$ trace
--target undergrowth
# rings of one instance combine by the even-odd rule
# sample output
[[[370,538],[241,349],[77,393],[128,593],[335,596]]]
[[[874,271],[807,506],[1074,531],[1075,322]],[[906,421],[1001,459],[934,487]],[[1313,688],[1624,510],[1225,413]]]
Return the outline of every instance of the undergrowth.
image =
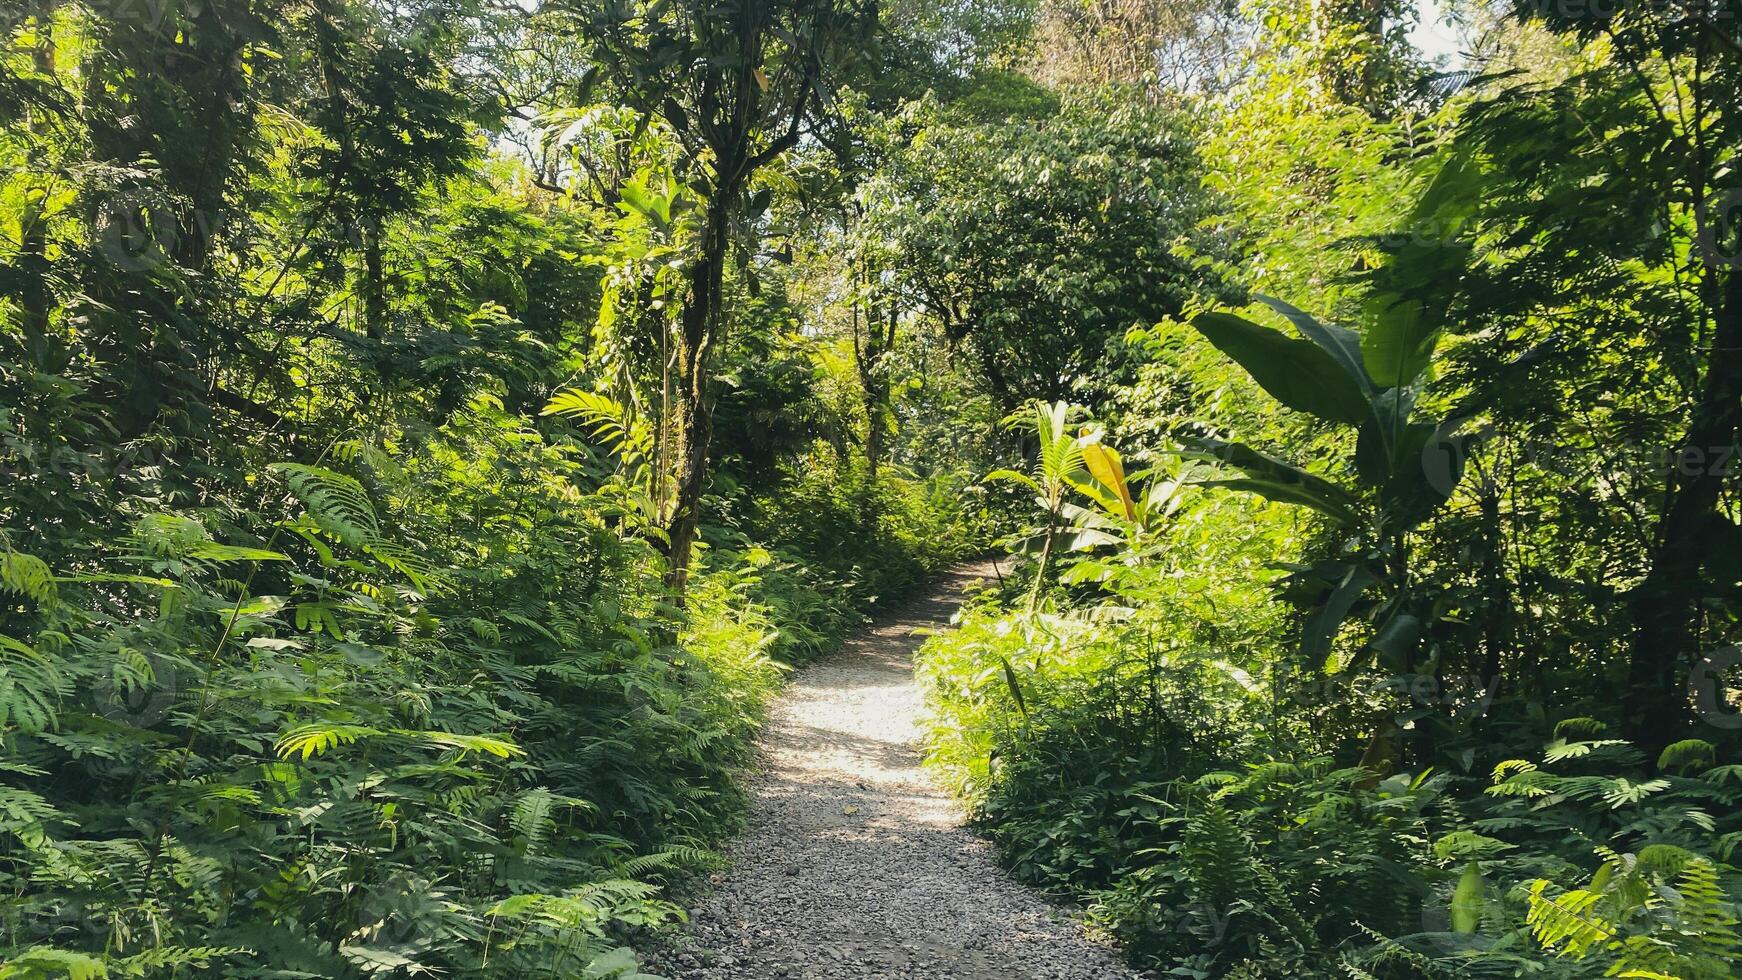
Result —
[[[735,777],[786,665],[828,652],[863,615],[867,592],[824,563],[807,563],[799,540],[778,551],[725,540],[711,550],[680,615],[667,605],[659,557],[648,537],[625,533],[613,486],[578,447],[529,437],[499,410],[480,404],[429,438],[396,446],[344,442],[318,464],[278,464],[255,474],[248,506],[141,506],[129,529],[60,568],[7,549],[0,685],[4,787],[0,789],[0,871],[8,895],[0,910],[9,978],[118,976],[349,977],[442,973],[466,977],[630,976],[643,935],[682,919],[668,887],[716,861],[711,847],[740,822],[743,798]],[[891,537],[861,560],[923,569],[940,557],[898,550],[922,539]]]

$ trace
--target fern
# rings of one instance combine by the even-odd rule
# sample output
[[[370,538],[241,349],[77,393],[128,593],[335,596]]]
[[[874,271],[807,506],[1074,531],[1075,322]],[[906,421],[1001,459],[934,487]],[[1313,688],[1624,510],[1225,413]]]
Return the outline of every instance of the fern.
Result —
[[[383,730],[361,725],[313,723],[296,728],[282,735],[275,744],[275,751],[281,759],[299,755],[304,761],[336,747],[374,738],[393,737],[432,747],[459,752],[462,757],[476,753],[489,755],[504,759],[525,754],[523,750],[508,739],[482,735],[471,735],[432,730],[422,731],[401,729]]]
[[[1637,803],[1652,795],[1669,788],[1670,783],[1663,779],[1655,779],[1636,783],[1624,778],[1617,778],[1610,782],[1603,795],[1613,808],[1617,808]]]
[[[1224,807],[1214,799],[1204,801],[1189,819],[1183,836],[1180,857],[1183,872],[1191,883],[1198,899],[1216,911],[1226,910],[1246,891],[1250,860],[1250,842],[1233,823]]]
[[[196,520],[175,514],[159,513],[144,516],[135,523],[131,536],[132,544],[142,555],[162,557],[176,557],[186,555],[197,547],[210,542],[209,534],[203,524]]]
[[[341,543],[360,549],[381,543],[381,531],[375,511],[366,491],[355,478],[322,467],[296,463],[278,463],[270,467],[285,476],[292,491],[318,526]]]
[[[106,980],[109,976],[107,965],[102,959],[82,953],[42,946],[34,946],[16,953],[0,966],[0,980]]]
[[[1428,956],[1401,943],[1357,921],[1353,927],[1373,943],[1371,948],[1355,953],[1344,953],[1339,964],[1352,980],[1381,980],[1370,968],[1398,966],[1405,968],[1409,976],[1426,980],[1439,980],[1453,975]],[[1386,976],[1394,975],[1388,970]]]
[[[1679,877],[1677,890],[1679,901],[1674,913],[1680,933],[1687,937],[1688,954],[1694,963],[1693,975],[1704,977],[1722,977],[1742,962],[1742,938],[1735,929],[1739,925],[1737,903],[1721,884],[1718,868],[1711,862],[1697,858],[1688,862]]]
[[[275,751],[282,759],[298,755],[305,761],[340,745],[354,743],[360,739],[385,734],[379,730],[361,725],[340,725],[310,724],[296,728],[280,737],[275,744]]]
[[[1530,883],[1527,921],[1538,943],[1546,949],[1579,958],[1589,954],[1592,950],[1604,947],[1616,935],[1613,927],[1601,917],[1596,908],[1604,897],[1600,893],[1582,889],[1566,891],[1557,896],[1549,893],[1552,884],[1544,879]]]
[[[1566,719],[1556,724],[1554,730],[1554,735],[1557,740],[1562,740],[1570,736],[1584,736],[1589,737],[1604,734],[1607,730],[1607,726],[1600,721],[1589,717],[1580,716]]]
[[[1701,739],[1687,739],[1668,745],[1660,754],[1656,767],[1662,771],[1678,770],[1685,772],[1690,769],[1698,767],[1704,768],[1712,765],[1716,757],[1716,748],[1711,743]]]
[[[124,976],[149,976],[153,970],[174,970],[181,967],[196,967],[205,969],[215,960],[246,955],[253,951],[244,947],[227,947],[201,946],[185,947],[165,946],[147,950],[113,961],[112,966]]]
[[[34,556],[14,551],[0,538],[0,593],[10,593],[27,597],[40,604],[49,604],[56,598],[57,592],[54,576],[46,563]]]
[[[39,827],[46,822],[65,819],[61,811],[39,794],[23,789],[0,785],[0,830],[16,834],[26,829]]]
[[[0,728],[10,724],[27,733],[43,732],[55,725],[60,701],[73,693],[72,680],[54,660],[41,654],[30,646],[12,637],[0,633]]]
[[[682,845],[669,845],[654,852],[630,858],[622,862],[621,868],[625,873],[639,876],[654,871],[664,871],[676,868],[704,868],[718,865],[720,858],[714,852],[695,847]]]
[[[652,452],[651,436],[630,417],[630,413],[618,402],[606,396],[578,389],[568,389],[551,398],[543,411],[544,416],[555,415],[573,419],[609,452],[617,456],[625,468],[633,469],[642,463]]]

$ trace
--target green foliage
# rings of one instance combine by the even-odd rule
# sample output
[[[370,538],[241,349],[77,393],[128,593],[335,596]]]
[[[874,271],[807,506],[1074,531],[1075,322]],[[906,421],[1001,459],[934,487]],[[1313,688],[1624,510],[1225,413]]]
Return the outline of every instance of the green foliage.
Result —
[[[637,976],[634,949],[682,918],[673,887],[715,863],[714,846],[738,824],[750,741],[788,663],[829,653],[871,605],[984,542],[953,466],[872,476],[811,444],[830,339],[800,330],[811,309],[754,257],[778,181],[743,187],[725,234],[733,256],[714,315],[749,336],[701,367],[704,384],[739,382],[719,416],[725,465],[703,470],[706,558],[677,609],[662,529],[673,495],[667,338],[683,312],[704,206],[723,196],[682,117],[649,120],[631,105],[563,106],[610,51],[579,52],[566,33],[581,11],[422,3],[30,3],[0,18],[0,471],[0,975],[15,977]],[[767,37],[785,108],[755,145],[773,174],[786,119],[821,115],[821,68],[807,46]],[[553,139],[519,161],[508,113],[549,125]],[[751,103],[761,84],[732,72]]]
[[[1469,976],[1516,969],[1568,977],[1636,969],[1674,977],[1725,977],[1734,959],[1738,874],[1715,843],[1736,824],[1734,780],[1723,767],[1692,776],[1641,778],[1639,752],[1619,740],[1549,744],[1541,762],[1502,761],[1486,794],[1476,777],[1421,772],[1374,782],[1360,768],[1338,768],[1330,757],[1277,752],[1274,694],[1226,664],[1175,657],[1147,661],[1124,652],[1153,642],[1132,625],[1157,614],[1151,605],[1117,626],[1076,618],[983,612],[926,646],[920,672],[939,714],[932,731],[932,765],[969,799],[1010,866],[1025,880],[1075,896],[1145,964],[1198,976],[1237,976],[1243,968],[1311,976]],[[1020,663],[1021,700],[1000,673]]]
[[[1693,236],[1688,201],[1734,196],[1717,171],[1665,169],[1666,155],[1699,160],[1733,121],[1734,29],[1692,41],[1631,6],[1607,19],[1541,10],[1541,21],[1568,36],[1454,99],[1426,86],[1409,97],[1411,63],[1386,27],[1318,3],[1309,11],[1266,7],[1253,73],[1222,100],[1197,101],[1216,121],[1198,147],[1216,193],[1204,226],[1233,252],[1179,243],[1219,280],[1290,297],[1325,319],[1255,293],[1287,330],[1221,311],[1206,287],[1161,323],[1133,330],[1081,389],[1103,421],[1091,444],[1120,443],[1120,471],[1060,481],[1062,506],[1040,494],[1039,512],[1111,532],[1153,491],[1174,502],[1142,535],[1108,534],[1063,557],[1052,577],[1030,562],[1037,602],[994,596],[924,650],[920,671],[933,707],[931,763],[964,796],[1017,875],[1080,900],[1146,967],[1193,977],[1734,976],[1739,899],[1734,798],[1733,678],[1708,676],[1736,639],[1734,576],[1735,472],[1690,447],[1735,444],[1736,362],[1702,343],[1735,322],[1735,265]],[[1522,57],[1535,29],[1497,20],[1490,29]],[[1641,462],[1640,448],[1684,461],[1668,467]],[[1695,715],[1689,685],[1709,687]],[[1689,324],[1711,324],[1691,346]]]
[[[672,887],[705,866],[742,811],[736,772],[786,667],[830,653],[877,606],[999,537],[1020,557],[918,664],[936,714],[929,754],[1022,879],[1077,898],[1144,963],[1190,977],[1734,976],[1739,944],[1734,646],[1741,638],[1742,273],[1736,266],[1742,46],[1734,18],[1645,4],[1454,6],[1471,69],[1433,74],[1406,42],[1415,11],[1393,0],[1257,3],[458,2],[21,0],[0,16],[0,879],[0,977],[636,976],[634,947],[681,918]]]
[[[966,346],[976,373],[1005,414],[1032,398],[1098,403],[1119,379],[1108,356],[1128,327],[1182,311],[1195,293],[1217,287],[1213,277],[1175,252],[1210,208],[1198,188],[1198,165],[1186,114],[1113,91],[1071,93],[1057,112],[1037,121],[1019,117],[990,124],[962,119],[933,101],[917,101],[873,134],[883,163],[864,194],[870,228],[888,244],[903,301],[937,320],[950,340]]]
[[[288,555],[251,547],[216,552],[201,520],[181,515],[148,515],[119,561],[146,574],[86,575],[49,608],[39,638],[56,636],[52,668],[84,683],[53,691],[59,716],[13,727],[6,743],[17,774],[6,845],[8,874],[33,883],[8,928],[36,946],[9,964],[21,972],[75,960],[84,941],[93,975],[138,975],[185,961],[243,977],[255,962],[345,976],[409,969],[507,975],[560,960],[580,968],[621,941],[624,929],[670,921],[676,910],[659,898],[658,883],[719,828],[718,803],[776,672],[764,653],[776,629],[726,595],[700,602],[681,649],[659,646],[656,622],[633,612],[636,554],[581,521],[567,532],[508,519],[516,512],[475,497],[458,510],[465,483],[440,480],[442,460],[524,453],[490,415],[472,418],[395,463],[398,480],[371,492],[359,477],[311,464],[278,466],[302,507],[256,532],[305,546]],[[576,492],[573,466],[544,448],[546,475],[513,495],[520,513],[536,500],[549,521]],[[125,675],[104,665],[141,647],[153,651]],[[513,555],[525,573],[504,581],[492,554]],[[261,896],[242,914],[224,897],[242,892]],[[421,538],[415,570],[408,570],[406,539]],[[464,538],[450,521],[464,514],[474,529]],[[375,502],[403,494],[389,512]]]

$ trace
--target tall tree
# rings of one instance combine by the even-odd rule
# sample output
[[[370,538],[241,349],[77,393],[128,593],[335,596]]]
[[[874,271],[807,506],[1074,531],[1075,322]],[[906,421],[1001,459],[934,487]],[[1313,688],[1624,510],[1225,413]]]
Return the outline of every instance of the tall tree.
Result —
[[[1367,312],[1424,326],[1448,320],[1502,339],[1501,350],[1554,331],[1560,341],[1548,367],[1558,378],[1554,388],[1500,392],[1494,403],[1507,424],[1538,434],[1547,419],[1567,419],[1569,399],[1582,407],[1552,433],[1555,453],[1583,452],[1604,469],[1605,493],[1627,503],[1611,505],[1628,534],[1613,556],[1617,611],[1631,621],[1621,670],[1632,736],[1655,749],[1688,735],[1693,717],[1687,689],[1704,647],[1721,637],[1740,578],[1733,556],[1742,548],[1742,529],[1733,518],[1738,487],[1733,459],[1742,429],[1742,271],[1738,260],[1736,148],[1742,141],[1742,38],[1734,21],[1712,22],[1697,14],[1673,21],[1648,3],[1566,13],[1532,7],[1523,13],[1548,29],[1583,42],[1600,41],[1602,53],[1552,85],[1520,85],[1472,108],[1460,132],[1464,147],[1489,172],[1483,187],[1468,190],[1485,254],[1470,263],[1461,286],[1435,258],[1448,250],[1429,247],[1456,227],[1413,228],[1402,277]],[[1472,368],[1493,363],[1480,342],[1460,355]],[[1646,444],[1657,467],[1636,466],[1642,456],[1615,447]],[[1591,541],[1596,529],[1586,522],[1579,538]],[[1663,369],[1642,374],[1641,357]],[[1586,449],[1586,430],[1604,444]],[[1538,514],[1532,527],[1554,523]]]
[[[1406,33],[1415,13],[1412,5],[1399,0],[1313,0],[1310,17],[1311,39],[1325,86],[1333,97],[1348,105],[1357,106],[1376,116],[1389,116],[1422,72]]]
[[[828,108],[833,72],[876,27],[877,6],[866,0],[684,0],[668,2],[576,6],[588,35],[594,40],[597,69],[585,81],[600,77],[617,86],[614,96],[644,113],[664,117],[685,149],[692,182],[703,195],[701,235],[686,269],[687,284],[670,349],[674,393],[671,460],[675,493],[665,522],[670,584],[681,601],[700,524],[700,507],[707,480],[714,400],[710,367],[728,318],[724,306],[726,269],[735,256],[744,269],[757,242],[756,223],[766,209],[770,192],[752,187],[757,173],[800,144]]]
[[[385,264],[385,223],[416,208],[426,188],[463,172],[476,155],[468,101],[450,82],[449,64],[456,58],[455,11],[441,4],[380,5],[362,0],[314,0],[308,30],[309,69],[320,79],[307,114],[327,139],[311,153],[305,167],[319,184],[327,222],[339,244],[362,259],[355,291],[361,300],[356,321],[362,326],[361,346],[383,382],[392,380],[389,279]]]
[[[1003,412],[1014,411],[1028,397],[1098,403],[1117,378],[1103,363],[1131,326],[1180,313],[1193,293],[1213,285],[1214,276],[1176,250],[1210,212],[1183,116],[1115,92],[1073,100],[1045,117],[982,124],[932,103],[915,105],[883,134],[893,148],[888,162],[865,191],[873,234],[885,238],[902,303],[937,320],[973,365]]]
[[[1050,0],[1040,5],[1033,58],[1035,75],[1052,84],[1143,84],[1183,92],[1220,92],[1237,82],[1243,74],[1253,26],[1236,2],[1225,0]]]

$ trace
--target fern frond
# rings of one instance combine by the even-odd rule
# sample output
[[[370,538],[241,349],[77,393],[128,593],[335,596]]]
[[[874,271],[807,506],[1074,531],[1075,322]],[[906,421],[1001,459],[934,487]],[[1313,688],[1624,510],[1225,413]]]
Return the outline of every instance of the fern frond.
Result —
[[[11,955],[0,967],[0,980],[46,980],[63,977],[67,980],[106,980],[110,974],[103,960],[83,953],[36,945]]]
[[[636,424],[626,407],[608,396],[579,389],[569,389],[555,395],[543,409],[542,414],[560,416],[574,420],[609,452],[617,456],[625,467],[633,468],[649,455],[652,449],[651,437],[642,426]]]
[[[56,587],[54,577],[47,564],[35,556],[14,551],[0,543],[0,592],[25,596],[41,604],[51,603],[56,597]]]
[[[1595,911],[1603,897],[1600,893],[1583,889],[1567,891],[1558,896],[1550,896],[1547,892],[1550,882],[1539,879],[1530,884],[1527,923],[1538,943],[1546,949],[1580,958],[1611,940],[1615,935],[1615,929]]]
[[[23,642],[0,633],[0,729],[10,724],[27,733],[44,732],[56,724],[59,702],[73,693],[73,683],[56,661],[42,654]]]
[[[298,727],[280,737],[275,744],[275,751],[281,759],[299,755],[305,760],[325,752],[341,744],[351,744],[363,738],[384,734],[378,729],[359,725],[323,724],[316,723]]]
[[[292,492],[307,510],[311,519],[324,531],[344,544],[359,548],[380,543],[381,536],[379,522],[366,490],[355,478],[321,467],[297,463],[277,463],[270,468],[284,475]]]
[[[1659,770],[1678,770],[1685,771],[1696,766],[1711,766],[1715,759],[1716,748],[1709,742],[1698,738],[1679,741],[1668,746],[1660,753],[1657,765]]]
[[[147,950],[115,961],[114,965],[126,976],[146,976],[149,970],[173,969],[185,966],[205,968],[214,960],[253,953],[250,949],[243,947],[210,947],[163,946]]]

